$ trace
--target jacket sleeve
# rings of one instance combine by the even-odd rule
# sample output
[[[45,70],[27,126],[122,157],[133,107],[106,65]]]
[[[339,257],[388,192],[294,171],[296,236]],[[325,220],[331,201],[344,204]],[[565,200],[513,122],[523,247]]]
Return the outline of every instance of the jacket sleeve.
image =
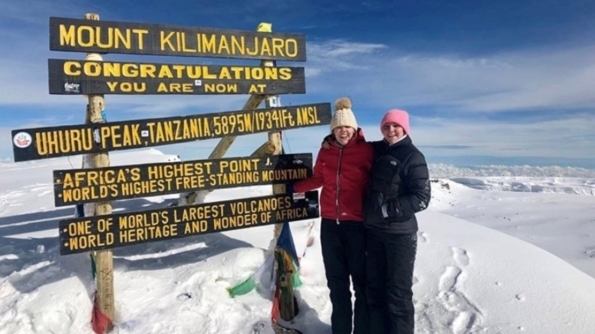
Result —
[[[409,219],[416,213],[424,210],[428,207],[431,197],[431,187],[429,179],[429,172],[425,158],[421,152],[415,152],[410,159],[406,169],[406,173],[402,179],[402,184],[406,189],[404,195],[400,196],[392,203],[394,207],[389,209],[395,210],[397,219],[405,221]]]
[[[315,164],[313,170],[312,176],[306,179],[295,182],[293,190],[297,193],[301,193],[322,187],[324,183],[323,170],[323,164],[325,160],[325,155],[323,152],[324,148],[321,148],[318,153]]]

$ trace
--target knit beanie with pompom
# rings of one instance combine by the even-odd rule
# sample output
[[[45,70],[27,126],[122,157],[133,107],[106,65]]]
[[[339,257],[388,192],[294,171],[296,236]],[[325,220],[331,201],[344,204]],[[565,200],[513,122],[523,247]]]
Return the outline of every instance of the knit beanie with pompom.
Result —
[[[335,103],[335,113],[332,118],[330,125],[331,133],[336,127],[345,126],[351,127],[357,130],[358,126],[356,119],[352,110],[351,111],[352,104],[350,99],[346,97],[343,97],[338,99]]]

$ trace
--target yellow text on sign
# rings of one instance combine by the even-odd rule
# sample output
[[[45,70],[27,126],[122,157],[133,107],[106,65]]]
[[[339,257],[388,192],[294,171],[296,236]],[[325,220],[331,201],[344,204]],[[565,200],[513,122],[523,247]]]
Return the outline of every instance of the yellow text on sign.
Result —
[[[239,113],[233,113],[207,117],[194,117],[175,120],[158,120],[146,122],[148,135],[141,136],[141,123],[118,124],[102,126],[97,136],[100,140],[100,145],[102,149],[150,146],[168,143],[202,139],[245,133],[250,133],[296,126],[317,125],[322,123],[316,107],[303,107],[297,109],[294,114],[285,108]],[[89,128],[82,129],[67,129],[47,131],[42,131],[35,133],[35,148],[39,156],[91,152],[94,148],[95,142],[93,130]]]
[[[64,62],[62,66],[63,73],[71,77],[83,76],[97,78],[138,79],[150,78],[153,79],[180,79],[195,80],[199,79],[216,80],[281,80],[286,81],[292,79],[292,70],[288,67],[259,67],[237,66],[217,66],[177,64],[124,63],[103,61],[99,62],[89,61],[80,61],[70,60]]]
[[[114,234],[111,230],[113,223],[112,218],[106,218],[97,220],[96,233],[94,232],[90,220],[79,221],[70,223],[63,231],[65,233],[69,236],[68,241],[63,245],[72,251],[88,249],[112,245],[114,244]]]
[[[59,24],[59,44],[63,46],[90,48],[96,46],[107,51],[111,49],[138,50],[144,50],[148,45],[148,36],[158,36],[157,48],[165,53],[170,52],[185,54],[206,54],[223,55],[280,57],[297,58],[299,52],[298,41],[294,38],[286,38],[272,37],[265,34],[255,34],[251,37],[222,33],[188,33],[171,29],[165,29],[156,31],[139,28],[104,27],[85,25],[73,25]]]

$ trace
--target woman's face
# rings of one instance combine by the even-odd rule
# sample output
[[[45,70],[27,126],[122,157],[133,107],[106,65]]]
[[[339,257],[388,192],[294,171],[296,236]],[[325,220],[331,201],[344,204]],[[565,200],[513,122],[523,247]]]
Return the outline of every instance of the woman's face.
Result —
[[[344,146],[345,145],[354,137],[355,133],[355,129],[351,127],[345,126],[340,126],[333,129],[333,134],[335,138],[338,143]]]
[[[393,144],[397,142],[400,138],[404,136],[405,133],[403,128],[399,125],[395,123],[387,123],[385,124],[384,124],[381,130],[385,140],[390,144]]]

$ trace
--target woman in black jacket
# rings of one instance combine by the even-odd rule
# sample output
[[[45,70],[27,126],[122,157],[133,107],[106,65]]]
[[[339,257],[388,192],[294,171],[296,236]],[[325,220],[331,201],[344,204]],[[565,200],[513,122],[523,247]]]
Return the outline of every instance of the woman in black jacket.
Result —
[[[414,312],[412,284],[414,265],[417,248],[417,233],[418,227],[415,213],[426,209],[430,201],[431,193],[427,164],[424,156],[413,144],[410,137],[409,116],[406,111],[394,109],[387,112],[381,122],[381,129],[384,139],[373,143],[375,152],[371,178],[364,205],[365,225],[368,230],[367,237],[367,295],[370,312],[370,333],[379,334],[414,334]]]

